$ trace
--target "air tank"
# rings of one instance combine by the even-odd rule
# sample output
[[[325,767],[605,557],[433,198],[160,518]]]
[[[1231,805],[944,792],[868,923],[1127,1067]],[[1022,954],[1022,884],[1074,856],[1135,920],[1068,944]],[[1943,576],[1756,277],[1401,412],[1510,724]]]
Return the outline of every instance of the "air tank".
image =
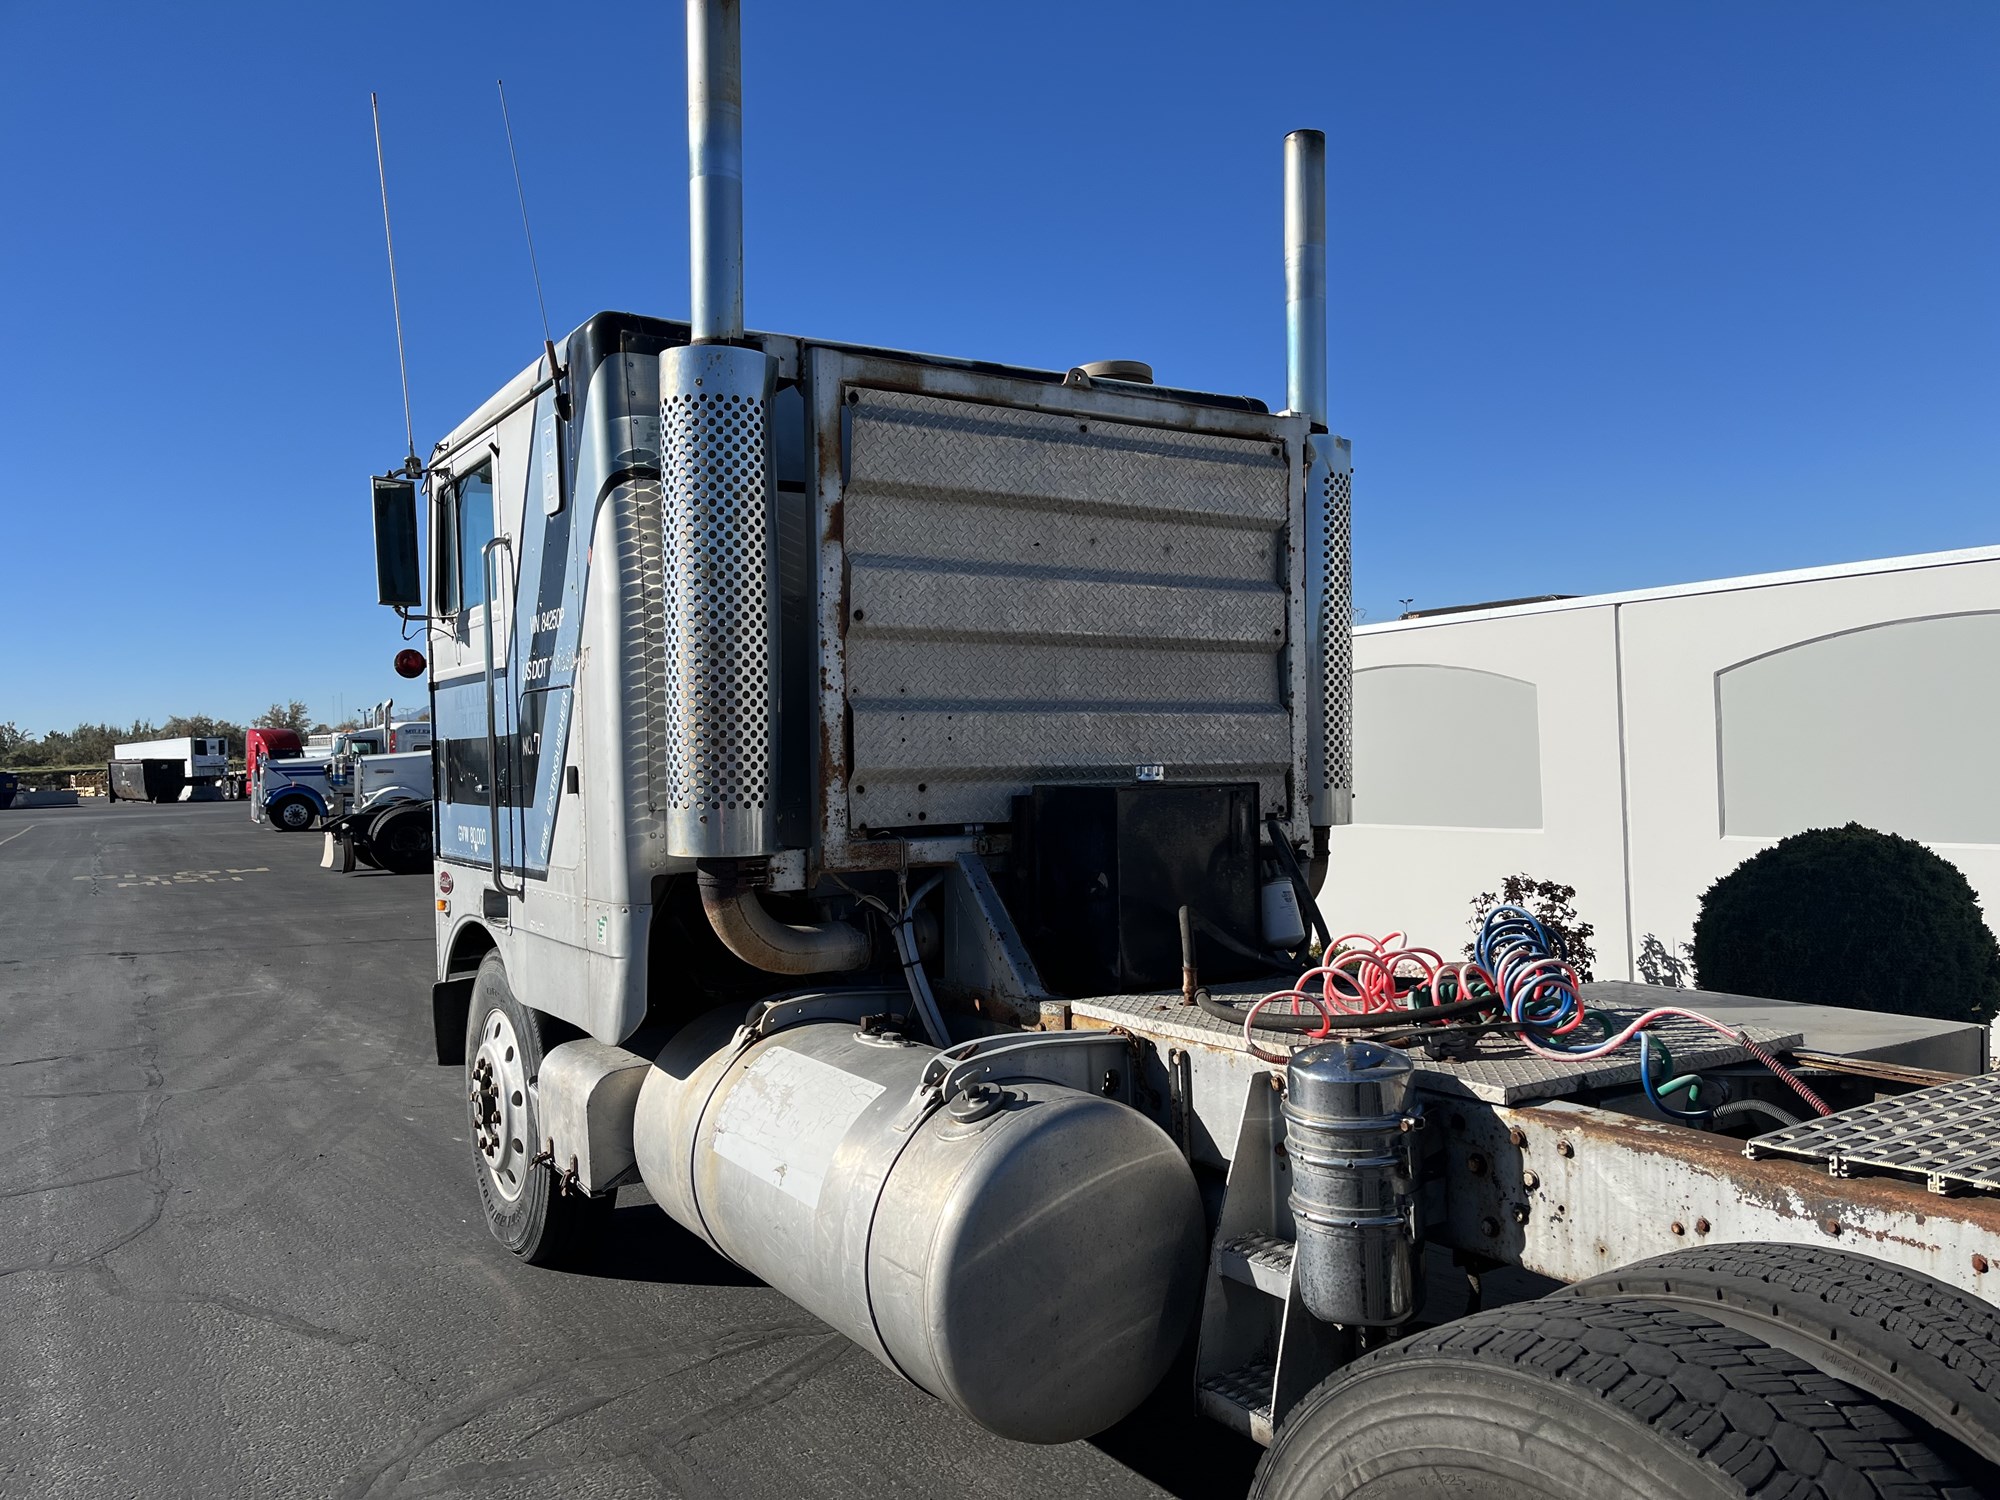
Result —
[[[737,1031],[743,1011],[730,1008],[692,1022],[669,1042],[642,1086],[634,1126],[639,1171],[657,1203],[674,1219],[927,1391],[1000,1436],[1050,1444],[1094,1435],[1128,1414],[1153,1390],[1178,1352],[1199,1300],[1207,1239],[1203,1211],[1190,1167],[1161,1128],[1118,1101],[1032,1078],[975,1083],[927,1111],[910,1107],[936,1048],[865,1031],[852,1020],[808,1020],[753,1041]]]
[[[1409,1320],[1422,1306],[1421,1237],[1416,1196],[1419,1160],[1412,1134],[1422,1121],[1413,1101],[1414,1067],[1404,1054],[1372,1041],[1336,1041],[1295,1052],[1289,1064],[1283,1113],[1293,1185],[1288,1199],[1295,1225],[1295,1270],[1301,1301],[1316,1318],[1348,1326],[1393,1326]]]

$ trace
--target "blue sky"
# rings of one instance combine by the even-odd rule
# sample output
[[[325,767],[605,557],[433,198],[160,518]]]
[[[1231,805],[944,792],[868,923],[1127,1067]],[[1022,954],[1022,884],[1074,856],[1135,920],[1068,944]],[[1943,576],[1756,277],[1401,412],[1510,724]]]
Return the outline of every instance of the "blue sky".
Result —
[[[1326,129],[1333,172],[1333,425],[1355,442],[1357,599],[1375,620],[1418,606],[1545,592],[1582,593],[1995,542],[2000,388],[2000,6],[1978,3],[1291,4],[751,4],[746,18],[748,317],[756,327],[1037,365],[1145,357],[1165,382],[1283,399],[1279,141],[1290,127]],[[194,711],[241,717],[296,696],[323,715],[388,693],[398,628],[373,602],[366,480],[404,450],[367,99],[381,92],[420,450],[534,356],[541,340],[493,83],[506,78],[552,320],[565,328],[603,307],[683,317],[687,307],[683,41],[675,5],[43,6],[0,0],[0,456],[0,716],[30,730]]]

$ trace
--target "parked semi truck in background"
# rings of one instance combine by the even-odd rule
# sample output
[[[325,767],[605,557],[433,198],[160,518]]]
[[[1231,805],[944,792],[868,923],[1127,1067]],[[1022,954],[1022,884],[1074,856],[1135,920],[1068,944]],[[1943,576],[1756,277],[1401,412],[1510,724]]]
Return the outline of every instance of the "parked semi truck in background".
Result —
[[[428,748],[391,753],[337,755],[329,764],[328,784],[336,807],[324,824],[325,844],[321,865],[347,872],[361,865],[398,874],[426,873],[431,869],[432,839],[433,756]],[[414,738],[406,730],[402,739]]]
[[[1350,806],[1349,445],[1327,428],[1324,138],[1296,131],[1285,145],[1286,404],[1160,386],[1136,363],[1039,370],[747,331],[742,318],[740,79],[734,3],[688,0],[693,316],[689,324],[606,312],[555,343],[436,446],[428,461],[374,481],[380,598],[426,619],[436,752],[436,1058],[464,1070],[468,1172],[491,1233],[525,1260],[559,1263],[589,1250],[624,1183],[642,1182],[666,1216],[976,1423],[1020,1441],[1059,1442],[1103,1432],[1156,1390],[1272,1448],[1256,1480],[1260,1497],[1989,1495],[2000,1456],[2000,1326],[1983,1281],[2000,1249],[1995,1087],[1900,1064],[1884,1017],[1861,1058],[1851,1015],[1814,1006],[1717,1021],[1727,998],[1583,985],[1546,929],[1503,912],[1472,961],[1333,933],[1315,906],[1328,835]],[[1662,1114],[1652,1100],[1669,1035],[1675,1067],[1748,1111]],[[1572,1284],[1532,1303],[1478,1311],[1482,1274],[1508,1266]],[[1457,1305],[1424,1305],[1449,1252]],[[1911,1119],[1962,1123],[1912,1146]],[[497,1303],[502,1341],[536,1335]],[[419,577],[419,485],[433,566]]]
[[[429,770],[415,767],[408,757],[415,752],[427,757],[432,738],[429,721],[412,719],[314,735],[302,748],[290,731],[251,730],[253,748],[259,752],[251,763],[250,795],[253,819],[269,822],[277,831],[306,831],[351,810],[358,804],[354,792],[355,766],[365,758],[401,754],[394,767],[377,771],[368,790],[379,800],[393,787],[408,788],[401,795],[428,797]]]

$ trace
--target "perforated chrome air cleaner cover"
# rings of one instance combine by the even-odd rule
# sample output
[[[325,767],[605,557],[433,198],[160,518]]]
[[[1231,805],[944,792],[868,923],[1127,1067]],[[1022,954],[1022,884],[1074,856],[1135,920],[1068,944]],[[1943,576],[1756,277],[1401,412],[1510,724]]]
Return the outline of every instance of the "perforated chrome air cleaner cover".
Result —
[[[1351,822],[1352,792],[1352,739],[1351,450],[1345,440],[1317,433],[1312,440],[1314,457],[1308,473],[1306,530],[1310,541],[1307,584],[1309,647],[1314,663],[1311,746],[1308,768],[1312,825],[1324,827]]]
[[[661,357],[662,538],[665,605],[667,835],[669,854],[682,857],[751,856],[775,851],[779,609],[775,476],[769,426],[776,362],[759,350],[700,344],[666,350]]]

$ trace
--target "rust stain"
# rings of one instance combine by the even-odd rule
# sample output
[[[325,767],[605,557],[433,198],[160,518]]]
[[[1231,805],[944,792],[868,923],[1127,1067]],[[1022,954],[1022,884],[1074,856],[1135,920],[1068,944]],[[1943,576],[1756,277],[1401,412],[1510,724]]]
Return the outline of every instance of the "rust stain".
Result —
[[[1592,1111],[1548,1111],[1530,1108],[1513,1112],[1514,1117],[1574,1140],[1580,1165],[1588,1163],[1593,1148],[1667,1154],[1717,1180],[1719,1188],[1784,1218],[1795,1219],[1823,1234],[1831,1222],[1837,1235],[1853,1234],[1928,1252],[1938,1251],[1938,1243],[1889,1228],[1865,1228],[1863,1221],[1891,1217],[1919,1227],[1938,1221],[1958,1224],[2000,1240],[2000,1199],[1988,1197],[1949,1198],[1931,1194],[1922,1184],[1889,1176],[1835,1178],[1815,1164],[1771,1157],[1752,1159],[1741,1155],[1741,1142],[1673,1125]]]

